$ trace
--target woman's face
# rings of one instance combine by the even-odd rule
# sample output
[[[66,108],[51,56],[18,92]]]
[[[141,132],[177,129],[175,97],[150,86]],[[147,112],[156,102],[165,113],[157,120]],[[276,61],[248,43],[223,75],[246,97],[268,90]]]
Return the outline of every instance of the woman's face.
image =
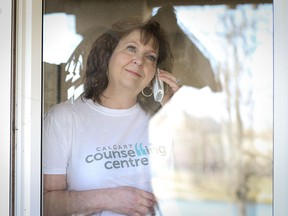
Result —
[[[153,41],[152,39],[145,45],[141,43],[139,30],[134,30],[128,35],[124,37],[120,40],[113,53],[110,59],[109,66],[109,70],[108,74],[109,84],[108,88],[116,90],[127,90],[135,96],[139,94],[145,87],[149,85],[155,74],[156,70],[156,66],[158,55],[158,49],[153,48]]]

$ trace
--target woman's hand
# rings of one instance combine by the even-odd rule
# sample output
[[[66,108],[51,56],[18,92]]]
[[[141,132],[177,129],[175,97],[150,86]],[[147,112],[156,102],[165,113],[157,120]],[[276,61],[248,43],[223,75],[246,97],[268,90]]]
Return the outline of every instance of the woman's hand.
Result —
[[[149,192],[139,189],[133,187],[123,186],[121,187],[113,188],[109,189],[107,194],[108,198],[107,202],[107,206],[106,208],[111,211],[122,214],[133,216],[144,216],[148,214],[151,215],[155,215],[154,208],[157,202],[153,194]]]
[[[165,92],[165,94],[162,101],[161,102],[162,107],[173,95],[174,94],[180,89],[181,85],[179,80],[170,73],[161,69],[159,71],[158,77],[159,75],[159,79],[166,83],[169,87],[168,88]]]

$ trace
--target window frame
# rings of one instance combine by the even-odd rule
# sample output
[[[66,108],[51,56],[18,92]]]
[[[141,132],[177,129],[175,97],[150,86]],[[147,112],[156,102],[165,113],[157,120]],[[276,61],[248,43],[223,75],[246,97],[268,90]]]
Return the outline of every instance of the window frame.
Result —
[[[0,170],[1,174],[0,189],[1,193],[0,194],[0,215],[9,215],[11,206],[9,195],[11,191],[10,183],[11,175],[11,163],[10,165],[11,157],[11,150],[10,146],[11,142],[11,116],[11,75],[12,75],[11,70],[12,64],[11,60],[12,52],[12,37],[11,39],[12,31],[12,2],[8,0],[3,1],[5,2],[1,2],[0,13],[1,38],[0,43],[1,50],[0,51],[0,62],[1,68],[0,79],[3,83],[1,86],[0,96],[1,98],[0,104],[1,108],[0,117],[1,121],[0,126],[0,159],[1,157]]]
[[[3,29],[0,44],[0,58],[2,70],[0,74],[0,79],[3,83],[0,94],[1,98],[0,104],[1,108],[0,117],[1,121],[0,126],[0,139],[1,147],[0,156],[1,160],[0,167],[1,178],[0,191],[0,215],[10,215],[13,210],[18,215],[23,215],[38,216],[41,211],[42,195],[41,160],[42,102],[42,77],[40,72],[42,68],[42,1],[24,0],[2,0],[0,23]],[[285,165],[288,164],[288,147],[287,143],[288,137],[286,130],[288,127],[288,98],[285,92],[288,92],[288,63],[285,52],[288,48],[288,28],[287,24],[288,16],[288,5],[285,0],[274,0],[273,5],[274,27],[274,127],[274,151],[273,204],[273,216],[288,215],[288,206],[286,202],[288,199],[288,173]],[[11,193],[11,165],[12,160],[11,153],[12,143],[11,134],[12,113],[12,100],[11,93],[13,68],[16,68],[16,85],[13,90],[16,94],[16,102],[15,106],[16,114],[16,132],[15,136],[16,143],[15,194]],[[12,6],[13,2],[17,4],[16,21],[12,20],[13,15]],[[13,54],[13,40],[16,47],[16,61],[12,64]],[[11,198],[15,195],[15,209],[11,210]],[[12,30],[16,26],[17,35],[14,41]]]

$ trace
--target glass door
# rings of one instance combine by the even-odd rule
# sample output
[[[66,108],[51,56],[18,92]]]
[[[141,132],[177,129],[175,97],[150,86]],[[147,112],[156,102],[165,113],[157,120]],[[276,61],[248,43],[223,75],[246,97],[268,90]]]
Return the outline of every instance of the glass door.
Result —
[[[167,137],[174,141],[173,186],[169,185],[170,179],[165,179],[168,174],[163,171],[162,175],[152,177],[160,206],[164,215],[174,212],[176,216],[195,212],[199,215],[231,215],[264,216],[272,215],[273,192],[273,7],[272,2],[241,2],[214,4],[205,3],[197,4],[190,0],[183,4],[177,0],[167,4],[160,1],[119,1],[115,2],[93,1],[66,1],[56,5],[52,1],[46,0],[43,13],[44,33],[43,41],[44,113],[56,104],[76,100],[83,92],[83,82],[88,54],[94,40],[118,20],[139,14],[144,20],[150,17],[160,23],[167,32],[174,59],[172,73],[181,80],[183,86],[168,105],[163,107],[151,120],[151,128],[156,128],[151,135],[151,140],[159,140],[159,137]],[[168,137],[164,129],[170,128]],[[156,119],[165,119],[162,123]]]
[[[287,7],[283,0],[277,0],[272,2],[249,5],[226,6],[222,5],[210,6],[195,5],[192,0],[189,6],[176,3],[172,4],[177,20],[177,28],[187,36],[185,42],[191,42],[196,50],[209,66],[210,74],[206,72],[203,76],[178,72],[177,77],[181,78],[186,89],[193,88],[199,97],[200,90],[207,89],[206,96],[218,105],[220,99],[213,96],[226,93],[222,105],[232,105],[226,114],[231,120],[226,128],[235,132],[234,134],[217,130],[219,123],[210,121],[205,125],[200,117],[195,115],[205,111],[207,115],[207,109],[194,112],[197,106],[191,108],[192,114],[176,105],[177,112],[182,112],[179,119],[185,126],[194,127],[187,119],[196,118],[202,129],[210,129],[206,135],[190,134],[190,139],[197,138],[198,142],[188,143],[188,151],[181,149],[175,149],[182,157],[175,161],[176,168],[176,188],[172,188],[170,192],[174,192],[173,197],[162,194],[162,206],[168,205],[181,213],[196,209],[204,214],[203,205],[222,211],[215,203],[225,206],[225,210],[233,212],[243,212],[247,215],[259,215],[263,208],[267,210],[264,214],[272,214],[272,203],[274,215],[287,215],[288,211],[286,203],[287,197],[287,176],[284,168],[287,163],[285,143],[287,139],[286,124],[288,103],[285,97],[287,78],[287,63],[284,50],[287,50],[287,28],[285,24]],[[128,9],[146,18],[150,16],[160,16],[163,11],[163,2],[149,1],[134,3],[128,1],[112,4],[103,1],[78,1],[50,4],[48,0],[44,2],[42,14],[42,4],[30,1],[17,1],[17,61],[12,64],[17,66],[16,110],[17,124],[16,140],[17,144],[15,156],[11,156],[11,120],[7,112],[11,114],[11,81],[11,61],[8,59],[12,52],[11,32],[14,27],[11,20],[12,7],[11,2],[6,1],[0,6],[1,25],[5,29],[1,43],[1,64],[5,73],[0,73],[3,84],[1,108],[1,151],[1,197],[1,215],[11,215],[11,199],[15,200],[15,215],[39,215],[42,209],[41,168],[41,131],[42,113],[46,113],[52,106],[63,101],[76,99],[82,92],[82,67],[85,62],[85,57],[78,55],[81,43],[93,33],[86,30],[96,28],[96,33],[104,31],[115,21],[129,15],[120,11]],[[57,60],[52,61],[53,55],[49,57],[47,44],[49,31],[57,34],[65,34],[69,40],[59,43],[61,50],[65,49],[66,55],[59,57],[57,47],[53,46],[52,53],[57,54]],[[262,61],[247,69],[260,67],[266,73],[257,75],[244,69],[247,65],[257,60],[256,53],[263,59],[270,55],[269,51],[274,53],[274,86],[271,80],[271,58],[263,65]],[[222,172],[225,165],[225,159],[233,157],[225,151],[233,148],[236,156],[233,161],[236,170],[227,169],[232,175]],[[212,23],[197,25],[205,11],[213,22],[224,20],[218,28],[204,28]],[[187,54],[188,45],[179,54],[175,48],[176,66],[185,71],[187,59],[181,59],[181,54]],[[11,163],[16,160],[15,194],[11,187]],[[264,19],[252,21],[256,16],[260,16],[262,8],[270,8]],[[274,46],[272,52],[270,46],[271,38],[271,17],[273,13]],[[274,123],[269,120],[272,115],[270,111],[272,95],[274,99]],[[247,39],[241,33],[240,29],[248,25],[256,27],[247,29]],[[214,40],[216,40],[214,46],[222,46],[221,53],[215,53],[211,47]],[[238,183],[227,189],[221,179]],[[189,18],[193,10],[193,26],[189,26],[183,19]],[[268,125],[272,126],[270,132],[256,131],[255,125],[262,130]],[[189,107],[188,99],[184,97],[179,103]],[[240,59],[240,53],[243,58],[240,65],[229,61]],[[196,149],[199,154],[192,157],[187,152],[195,153],[189,148]],[[237,46],[244,42],[248,48],[243,50]],[[42,15],[43,21],[43,62],[42,57]],[[41,69],[43,64],[43,87],[41,85]],[[43,111],[41,110],[42,102],[40,93],[43,88]],[[182,138],[173,137],[179,142],[186,142]],[[213,186],[209,181],[215,177],[216,182]],[[107,10],[112,10],[114,16],[107,14]],[[229,52],[229,56],[223,57],[223,52]],[[201,184],[207,175],[207,184]],[[48,21],[53,20],[52,15],[57,15],[56,21]],[[188,71],[192,67],[188,58]],[[259,106],[264,108],[255,114]],[[260,155],[255,154],[254,149],[260,151]],[[231,75],[230,71],[242,73]],[[198,192],[192,187],[200,186]],[[181,60],[185,62],[184,66],[180,66]],[[199,107],[204,99],[199,99]],[[274,166],[274,173],[272,173],[272,161]],[[210,41],[207,35],[213,35]],[[232,40],[230,44],[224,38]],[[224,7],[226,12],[220,14]],[[234,26],[240,27],[236,32]],[[222,116],[217,113],[211,116]],[[247,130],[247,122],[251,130]],[[272,152],[270,146],[274,142]],[[94,7],[99,11],[95,14]],[[264,165],[262,170],[258,165]],[[221,42],[214,38],[221,38]],[[261,46],[262,52],[257,50]],[[250,58],[244,58],[246,54]],[[234,178],[238,175],[242,178]]]

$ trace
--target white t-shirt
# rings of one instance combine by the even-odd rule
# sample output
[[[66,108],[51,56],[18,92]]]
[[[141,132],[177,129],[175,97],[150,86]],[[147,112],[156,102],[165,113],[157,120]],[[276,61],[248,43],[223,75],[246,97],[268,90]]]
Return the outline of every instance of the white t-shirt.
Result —
[[[146,190],[151,192],[151,182],[149,156],[153,154],[165,155],[165,150],[161,147],[151,146],[148,140],[148,125],[150,116],[144,112],[138,104],[128,109],[110,109],[94,103],[91,99],[77,99],[74,103],[66,102],[55,106],[45,115],[43,149],[43,174],[67,174],[68,190],[82,191],[92,189],[108,188],[120,186],[131,186]],[[117,215],[117,214],[109,212],[103,212],[98,215]]]

